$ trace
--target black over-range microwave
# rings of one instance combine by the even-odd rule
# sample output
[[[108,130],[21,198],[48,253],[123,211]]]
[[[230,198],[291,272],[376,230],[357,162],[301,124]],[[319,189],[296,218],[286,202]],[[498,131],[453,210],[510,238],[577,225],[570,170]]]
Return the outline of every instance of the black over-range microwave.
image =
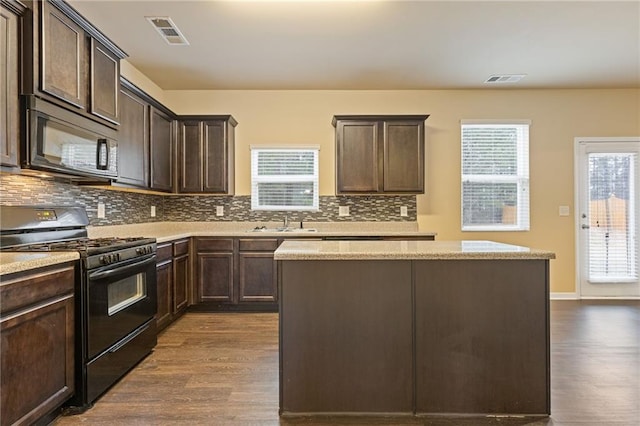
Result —
[[[22,166],[26,168],[40,170],[73,176],[95,178],[106,180],[117,178],[117,132],[113,129],[67,110],[35,96],[25,96],[26,143],[23,149],[23,159]]]

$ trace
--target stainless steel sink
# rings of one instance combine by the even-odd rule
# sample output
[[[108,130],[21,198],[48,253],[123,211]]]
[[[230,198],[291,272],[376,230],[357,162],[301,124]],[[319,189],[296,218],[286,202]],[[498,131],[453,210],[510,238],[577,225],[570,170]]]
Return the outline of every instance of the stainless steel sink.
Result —
[[[248,231],[248,232],[263,233],[310,233],[317,232],[317,229],[313,228],[304,228],[286,227],[288,228],[281,227],[275,228],[257,227]]]

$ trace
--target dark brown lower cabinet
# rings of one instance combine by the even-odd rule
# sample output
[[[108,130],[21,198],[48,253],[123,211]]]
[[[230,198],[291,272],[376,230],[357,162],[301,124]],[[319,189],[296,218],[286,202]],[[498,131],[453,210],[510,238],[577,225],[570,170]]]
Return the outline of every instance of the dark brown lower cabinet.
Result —
[[[278,246],[278,240],[274,239],[239,239],[238,268],[238,277],[239,303],[250,302],[277,302],[277,282],[276,265],[273,258],[274,252]]]
[[[280,242],[274,238],[225,238],[201,237],[196,239],[197,301],[199,305],[194,308],[204,310],[277,311],[277,283],[276,264],[272,257]]]
[[[159,331],[174,321],[185,312],[189,301],[190,266],[189,243],[189,238],[175,241],[158,244],[157,251],[157,262],[156,266],[158,302],[156,318],[156,324]]]
[[[156,269],[157,289],[157,302],[156,325],[158,330],[165,328],[171,321],[172,311],[171,292],[173,272],[173,264],[171,252],[172,248],[171,243],[158,244],[156,253],[157,257]]]
[[[197,299],[199,303],[206,302],[225,303],[230,304],[235,303],[234,282],[234,240],[230,238],[213,238],[203,237],[196,239],[195,247],[196,245],[197,291],[198,295]]]
[[[189,302],[190,272],[190,264],[189,239],[187,239],[173,242],[173,273],[173,303],[172,307],[174,314],[185,312]]]
[[[0,425],[22,424],[32,424],[51,414],[74,394],[74,288],[75,264],[67,264],[4,276],[0,285],[0,337],[1,369],[0,374],[1,386]]]

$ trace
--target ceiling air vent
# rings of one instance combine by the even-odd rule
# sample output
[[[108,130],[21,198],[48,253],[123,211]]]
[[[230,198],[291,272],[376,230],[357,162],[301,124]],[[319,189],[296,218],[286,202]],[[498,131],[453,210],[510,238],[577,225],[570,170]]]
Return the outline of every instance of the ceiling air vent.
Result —
[[[181,32],[177,27],[170,17],[145,17],[165,40],[168,44],[173,45],[189,45],[189,43]]]
[[[512,74],[510,75],[506,74],[504,75],[491,75],[488,79],[483,82],[486,83],[491,84],[506,83],[515,83],[519,81],[527,75],[525,74]]]

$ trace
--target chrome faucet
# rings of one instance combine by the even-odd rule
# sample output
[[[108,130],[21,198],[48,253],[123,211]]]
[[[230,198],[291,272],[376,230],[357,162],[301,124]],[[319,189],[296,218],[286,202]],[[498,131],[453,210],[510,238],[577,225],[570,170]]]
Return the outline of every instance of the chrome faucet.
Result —
[[[284,219],[283,220],[283,226],[285,229],[288,228],[289,224],[289,220],[288,216],[285,215]]]

